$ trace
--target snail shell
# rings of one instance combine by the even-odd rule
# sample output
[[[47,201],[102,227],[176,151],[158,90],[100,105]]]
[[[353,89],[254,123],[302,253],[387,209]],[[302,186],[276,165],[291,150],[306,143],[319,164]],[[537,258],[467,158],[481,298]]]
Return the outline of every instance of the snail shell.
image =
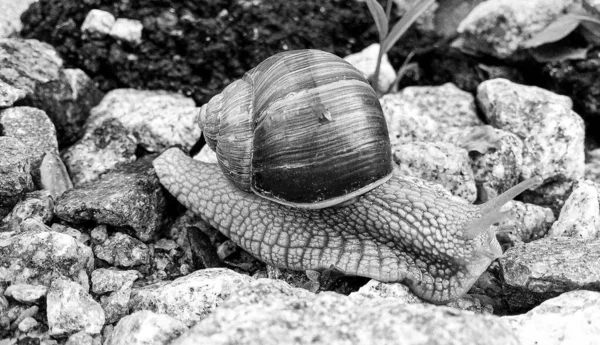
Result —
[[[208,144],[217,154],[219,164],[224,174],[237,188],[289,206],[313,209],[328,207],[348,201],[386,182],[392,175],[391,149],[386,122],[376,94],[362,74],[347,62],[332,54],[316,50],[298,50],[281,53],[268,58],[227,87],[201,108],[198,120]]]

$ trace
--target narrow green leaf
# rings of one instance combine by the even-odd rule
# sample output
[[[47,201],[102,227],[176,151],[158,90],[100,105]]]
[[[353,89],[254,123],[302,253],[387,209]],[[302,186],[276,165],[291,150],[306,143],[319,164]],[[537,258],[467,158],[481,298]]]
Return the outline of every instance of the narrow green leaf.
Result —
[[[555,42],[565,37],[578,27],[581,20],[578,15],[566,14],[558,18],[541,31],[535,34],[529,39],[522,43],[521,46],[525,48],[530,48],[539,46],[548,43]]]
[[[382,6],[375,0],[366,0],[367,5],[372,16],[374,20],[378,30],[380,38],[380,41],[383,41],[387,35],[388,31],[388,19]]]
[[[408,29],[428,7],[432,5],[436,0],[421,0],[411,7],[398,23],[396,23],[385,40],[383,42],[382,47],[383,53],[387,53]]]

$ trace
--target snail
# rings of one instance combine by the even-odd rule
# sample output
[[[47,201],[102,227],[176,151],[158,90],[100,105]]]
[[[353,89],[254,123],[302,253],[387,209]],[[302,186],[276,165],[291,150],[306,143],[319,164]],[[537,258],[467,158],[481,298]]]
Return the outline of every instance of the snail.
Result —
[[[388,161],[390,151],[385,122],[373,90],[358,83],[368,83],[361,74],[344,61],[331,54],[314,50],[300,50],[274,55],[245,74],[243,78],[229,86],[200,110],[199,121],[204,127],[207,143],[221,155],[247,140],[251,141],[255,131],[270,131],[275,126],[298,123],[304,126],[327,127],[344,117],[344,98],[338,107],[327,98],[354,97],[361,101],[345,100],[365,109],[362,117],[370,117],[365,135],[358,126],[341,134],[353,139],[341,139],[333,134],[326,136],[332,140],[351,144],[360,139],[369,144],[367,152],[375,157],[371,164],[380,164],[378,168],[362,170],[372,174],[365,178],[354,178],[354,184],[345,190],[351,197],[339,196],[340,183],[336,181],[320,190],[312,184],[309,189],[318,191],[316,197],[302,196],[302,200],[286,199],[285,189],[298,182],[288,181],[298,175],[284,173],[274,181],[249,182],[240,190],[239,178],[253,175],[252,168],[264,169],[268,156],[260,157],[260,164],[251,163],[259,142],[237,154],[249,154],[240,159],[250,168],[240,168],[228,158],[219,157],[220,166],[195,161],[176,148],[168,149],[153,161],[153,165],[162,185],[182,204],[196,213],[244,249],[263,261],[275,266],[298,270],[336,271],[344,274],[369,277],[385,282],[403,282],[420,298],[435,303],[446,303],[465,294],[481,274],[502,252],[491,226],[505,216],[500,207],[523,191],[540,183],[540,178],[528,179],[481,206],[457,201],[428,182],[394,173]],[[270,148],[268,152],[275,156],[277,171],[283,166],[298,167],[298,162],[281,163],[279,154],[287,151],[288,143],[316,144],[318,149],[310,154],[321,157],[320,152],[333,147],[337,150],[333,158],[323,154],[331,162],[339,162],[334,158],[351,153],[337,149],[339,145],[323,143],[307,134],[297,142],[284,136],[297,134],[285,131],[276,134],[262,133],[257,136],[280,142],[281,147]],[[231,128],[230,118],[238,118],[243,127],[251,129],[249,134],[219,132]],[[283,186],[264,191],[262,187],[277,182]],[[330,93],[326,85],[340,83],[340,88]],[[345,173],[332,166],[331,178]],[[221,113],[221,119],[210,119],[210,112]],[[250,98],[254,103],[240,105],[244,98]],[[250,118],[239,119],[239,114],[250,114]],[[310,117],[304,124],[297,116]],[[272,116],[281,116],[282,120],[267,120]],[[262,126],[262,119],[269,124],[264,128],[255,129]],[[291,102],[292,106],[285,109],[285,102]],[[327,180],[327,175],[314,181]],[[233,166],[234,172],[227,172]]]

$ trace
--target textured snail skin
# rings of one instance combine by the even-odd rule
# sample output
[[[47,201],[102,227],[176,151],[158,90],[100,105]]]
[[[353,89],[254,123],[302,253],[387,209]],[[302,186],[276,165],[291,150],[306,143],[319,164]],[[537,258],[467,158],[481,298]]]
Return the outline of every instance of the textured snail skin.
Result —
[[[240,246],[261,260],[275,266],[298,270],[327,270],[332,268],[345,274],[369,277],[385,282],[404,282],[417,296],[434,303],[445,303],[464,295],[491,262],[502,254],[500,247],[490,226],[504,216],[498,210],[504,203],[539,181],[535,179],[524,182],[486,204],[474,205],[458,202],[421,180],[394,175],[388,182],[365,194],[354,203],[346,206],[316,210],[300,210],[277,204],[237,189],[223,175],[218,166],[193,160],[177,149],[169,149],[154,161],[155,170],[163,186],[182,204],[196,213]]]

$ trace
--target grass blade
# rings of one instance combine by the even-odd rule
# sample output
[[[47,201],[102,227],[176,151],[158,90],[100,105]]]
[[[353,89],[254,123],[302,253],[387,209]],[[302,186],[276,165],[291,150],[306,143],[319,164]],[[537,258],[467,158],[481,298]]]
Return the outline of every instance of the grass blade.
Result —
[[[375,0],[366,0],[367,5],[372,16],[374,20],[379,33],[381,43],[384,40],[388,33],[388,19],[381,5]]]
[[[423,0],[416,3],[401,19],[392,29],[387,37],[383,42],[382,47],[383,52],[387,53],[408,29],[416,20],[429,6],[433,4],[435,0]]]

